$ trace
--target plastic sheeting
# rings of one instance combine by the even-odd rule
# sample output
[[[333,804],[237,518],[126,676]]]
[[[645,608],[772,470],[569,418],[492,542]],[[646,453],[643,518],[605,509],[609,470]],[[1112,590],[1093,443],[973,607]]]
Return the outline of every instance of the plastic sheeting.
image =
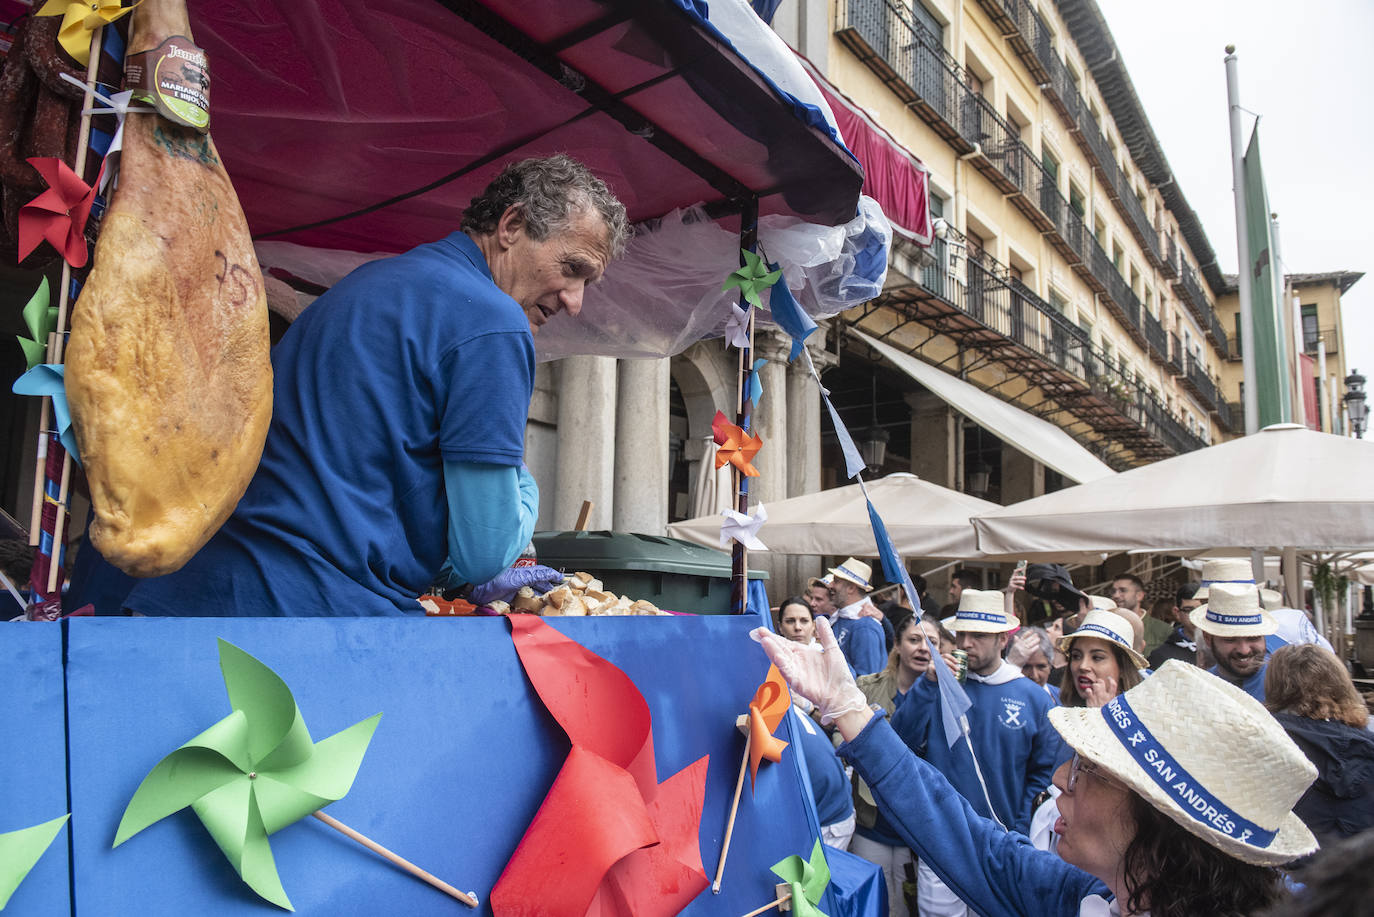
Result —
[[[656,359],[677,354],[698,340],[721,335],[738,293],[720,288],[739,260],[739,236],[709,218],[696,206],[642,225],[623,256],[611,264],[600,282],[588,288],[580,315],[558,314],[540,329],[534,340],[540,361],[577,354]],[[883,287],[892,231],[876,201],[863,196],[856,218],[843,226],[826,227],[779,215],[760,219],[760,249],[783,268],[785,280],[809,315],[823,319],[877,296]],[[265,241],[256,246],[265,273],[274,268],[326,288],[363,262],[388,256],[384,251],[367,254],[305,247],[283,242]]]

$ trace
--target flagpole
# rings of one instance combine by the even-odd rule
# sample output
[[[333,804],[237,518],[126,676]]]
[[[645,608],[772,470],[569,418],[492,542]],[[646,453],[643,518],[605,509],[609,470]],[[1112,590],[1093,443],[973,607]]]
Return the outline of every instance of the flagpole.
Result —
[[[1248,227],[1243,168],[1242,122],[1238,86],[1238,61],[1234,45],[1227,45],[1224,59],[1229,113],[1238,257],[1238,280],[1241,322],[1241,343],[1243,366],[1245,435],[1257,433],[1259,417],[1252,292],[1252,256],[1249,250]]]

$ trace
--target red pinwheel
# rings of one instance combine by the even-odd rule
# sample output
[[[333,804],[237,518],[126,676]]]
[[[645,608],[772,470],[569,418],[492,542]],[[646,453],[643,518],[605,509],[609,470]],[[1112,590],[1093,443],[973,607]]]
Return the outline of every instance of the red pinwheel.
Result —
[[[19,258],[21,262],[44,240],[48,241],[73,268],[81,268],[87,263],[88,253],[84,231],[96,191],[84,182],[61,159],[50,157],[32,157],[27,160],[47,182],[49,189],[21,207],[18,224]]]
[[[661,783],[657,782],[650,712],[640,692],[626,673],[532,615],[512,615],[512,638],[526,673],[547,709],[567,733],[573,748],[490,896],[496,916],[539,915],[546,917],[668,917],[679,912],[708,885],[700,857],[698,838],[709,756],[704,756]]]
[[[715,466],[718,470],[727,463],[733,464],[743,475],[751,477],[758,476],[759,472],[752,464],[752,459],[764,445],[762,439],[749,433],[737,425],[730,423],[722,412],[718,411],[712,423],[714,441],[719,447],[716,455]]]

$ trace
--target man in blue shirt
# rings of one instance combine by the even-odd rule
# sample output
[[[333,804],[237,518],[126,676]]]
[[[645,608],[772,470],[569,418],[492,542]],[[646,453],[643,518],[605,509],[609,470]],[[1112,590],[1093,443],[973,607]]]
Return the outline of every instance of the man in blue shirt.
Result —
[[[533,333],[560,310],[577,315],[585,286],[598,279],[628,237],[624,206],[583,165],[563,155],[509,164],[464,213],[459,232],[403,254],[361,266],[308,307],[274,349],[274,413],[259,470],[229,521],[186,566],[174,574],[136,584],[123,606],[145,614],[200,616],[422,615],[417,599],[434,581],[446,560],[457,580],[483,584],[511,565],[532,534],[538,503],[538,487],[523,465],[524,433],[534,376]]]
[[[1190,618],[1195,628],[1207,645],[1216,664],[1209,671],[1243,690],[1262,703],[1265,698],[1264,683],[1267,666],[1266,637],[1277,630],[1277,622],[1262,608],[1259,590],[1254,583],[1216,582],[1209,584],[1207,603],[1192,611]]]
[[[1004,593],[963,588],[952,628],[957,634],[957,647],[968,655],[964,689],[972,704],[967,714],[971,744],[976,752],[976,762],[963,739],[950,748],[944,732],[934,665],[953,663],[949,655],[943,663],[934,660],[925,677],[918,680],[893,716],[892,727],[909,747],[941,772],[979,814],[996,819],[1011,831],[1027,834],[1035,797],[1050,784],[1062,744],[1047,719],[1054,702],[1047,693],[1002,658],[1009,635],[1020,623],[1006,614]],[[918,900],[922,917],[966,917],[968,909],[923,862],[918,869]]]
[[[850,556],[843,564],[828,571],[832,579],[829,590],[835,609],[831,621],[837,642],[856,676],[871,674],[884,668],[887,660],[887,650],[883,627],[872,615],[878,613],[868,600],[867,593],[872,590],[870,566]]]

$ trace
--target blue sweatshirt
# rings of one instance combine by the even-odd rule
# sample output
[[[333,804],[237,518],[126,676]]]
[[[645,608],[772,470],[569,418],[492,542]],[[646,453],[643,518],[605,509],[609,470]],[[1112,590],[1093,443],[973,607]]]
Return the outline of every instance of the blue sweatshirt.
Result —
[[[814,796],[819,824],[823,827],[845,820],[853,814],[854,809],[850,796],[849,781],[829,737],[805,714],[794,707],[790,710],[795,719],[792,724],[792,733],[807,768]]]
[[[874,798],[905,841],[953,892],[984,917],[1077,917],[1088,900],[1110,900],[1110,890],[1097,878],[1064,862],[1055,854],[1036,849],[1023,834],[1005,832],[993,822],[976,814],[939,771],[912,755],[880,715],[876,715],[855,739],[840,746],[839,753],[852,763],[873,792]]]
[[[1011,830],[1028,834],[1035,797],[1049,785],[1063,744],[1046,717],[1054,702],[1041,687],[1004,662],[1002,667],[984,680],[971,673],[963,686],[972,704],[968,714],[971,738],[993,808],[990,812],[967,742],[960,741],[951,749],[945,739],[937,683],[926,678],[919,679],[893,716],[892,727],[909,748],[939,770],[983,818],[993,814]]]
[[[882,625],[872,618],[862,617],[850,619],[836,617],[830,622],[838,645],[857,676],[871,674],[883,670],[887,661],[887,651]]]

